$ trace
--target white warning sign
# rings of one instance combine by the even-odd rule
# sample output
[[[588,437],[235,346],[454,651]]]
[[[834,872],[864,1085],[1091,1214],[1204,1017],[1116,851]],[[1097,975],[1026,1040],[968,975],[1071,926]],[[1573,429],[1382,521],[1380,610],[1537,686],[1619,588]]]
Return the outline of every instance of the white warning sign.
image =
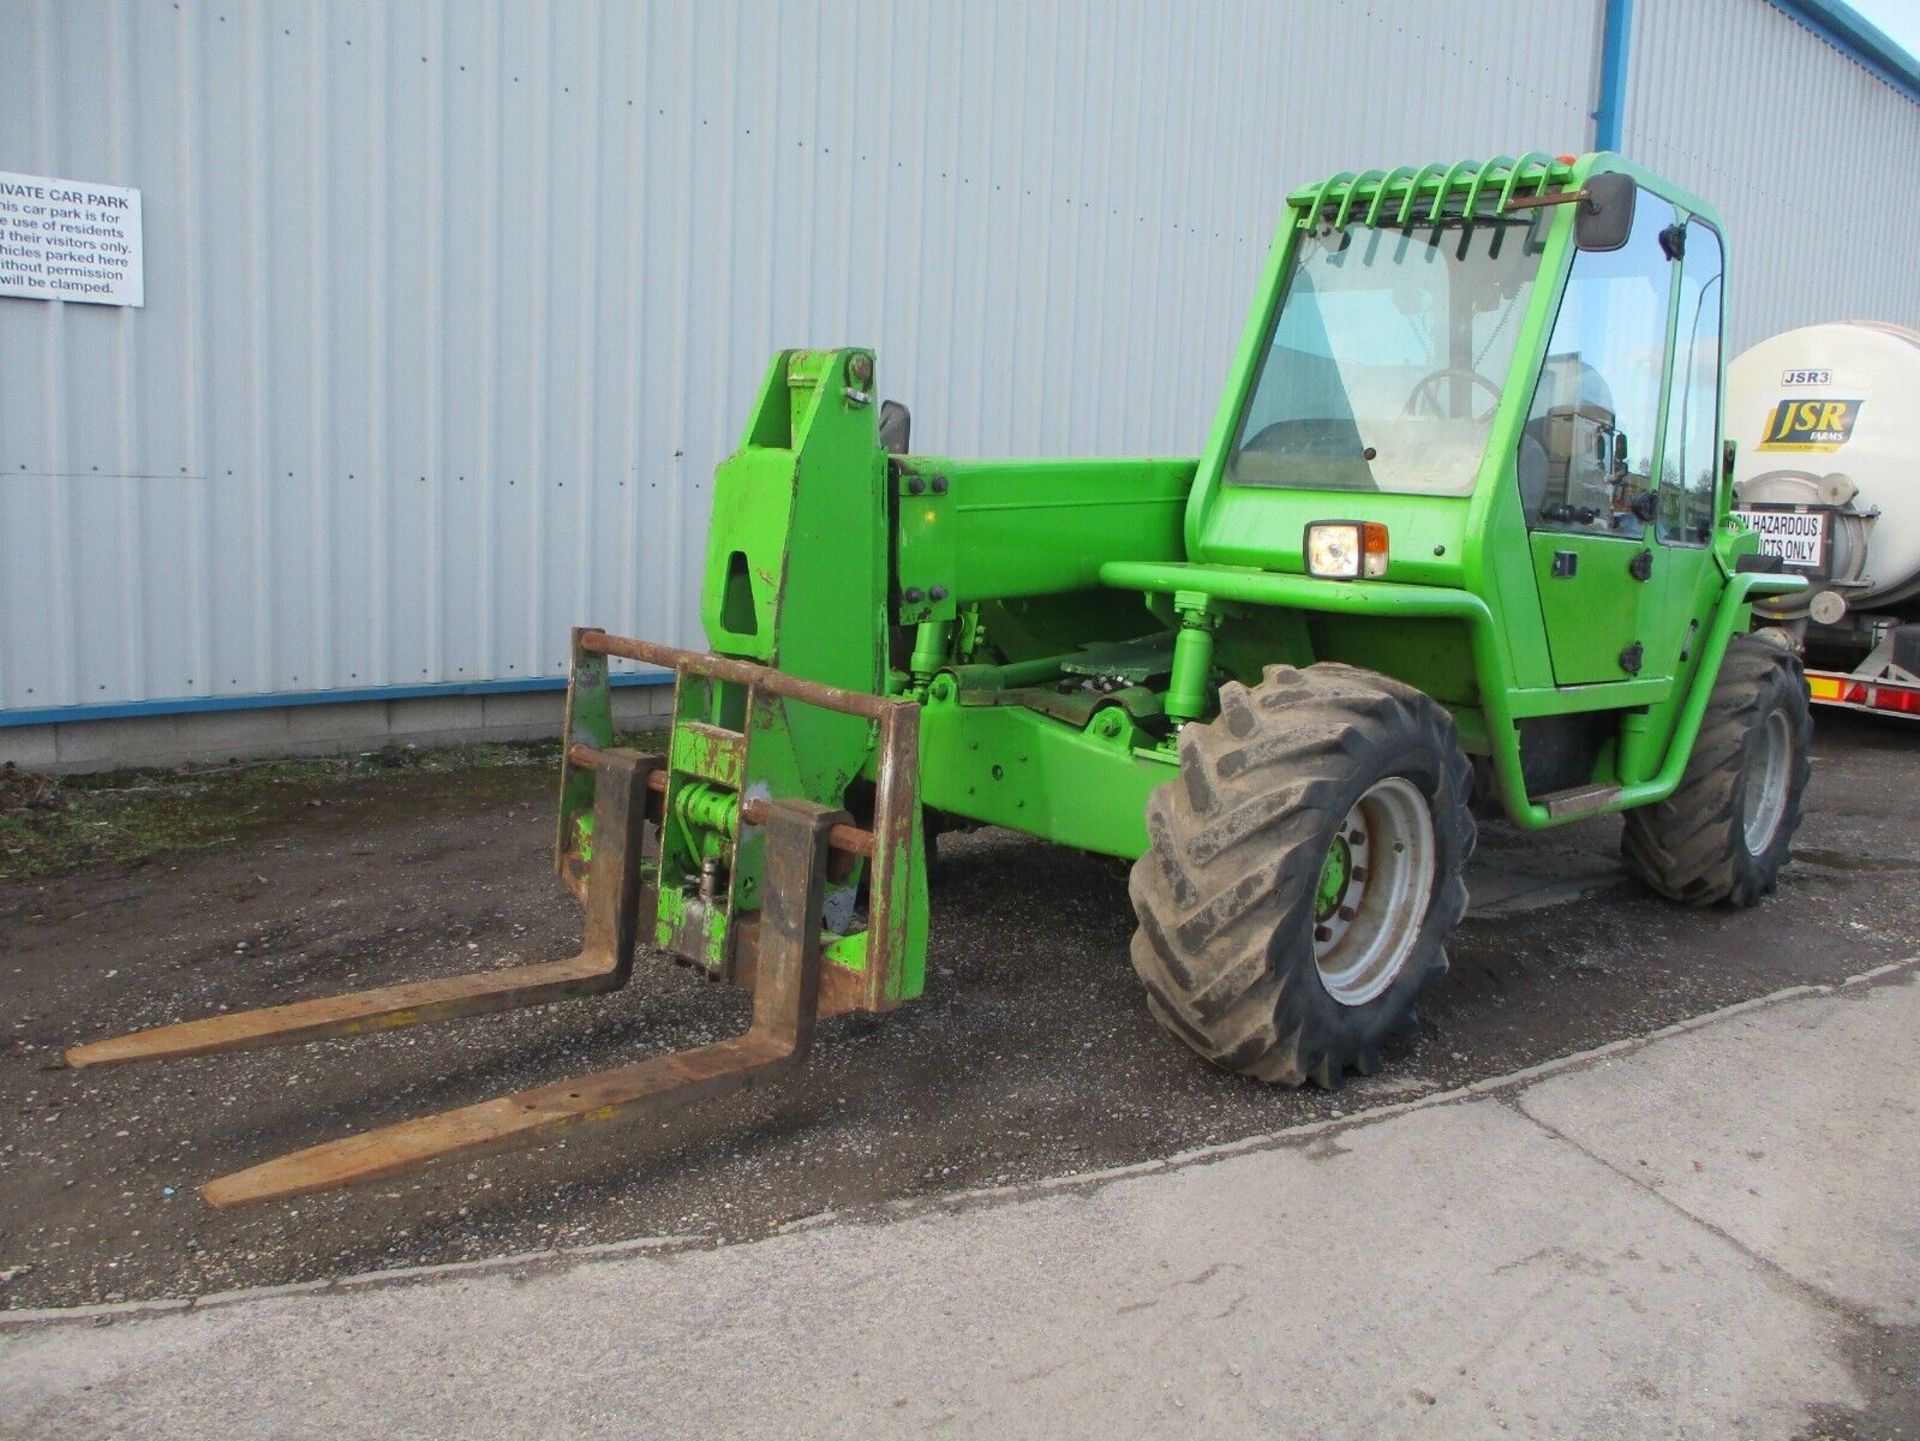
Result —
[[[1760,554],[1779,557],[1788,569],[1819,570],[1825,567],[1830,512],[1810,511],[1736,509],[1734,514],[1761,537]]]
[[[75,180],[0,171],[0,295],[139,307],[144,304],[141,191]]]

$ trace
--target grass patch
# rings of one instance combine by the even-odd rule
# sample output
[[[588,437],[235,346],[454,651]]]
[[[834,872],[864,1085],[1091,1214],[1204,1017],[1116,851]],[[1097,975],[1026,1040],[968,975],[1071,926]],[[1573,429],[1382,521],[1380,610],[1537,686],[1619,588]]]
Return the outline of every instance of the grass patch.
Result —
[[[215,845],[288,818],[305,806],[380,797],[428,775],[455,781],[482,780],[499,772],[559,768],[558,740],[521,743],[478,743],[432,748],[397,746],[345,756],[53,776],[24,771],[10,763],[0,768],[0,880],[54,874],[102,863],[135,864],[162,853]],[[620,745],[643,745],[657,736],[620,736]]]

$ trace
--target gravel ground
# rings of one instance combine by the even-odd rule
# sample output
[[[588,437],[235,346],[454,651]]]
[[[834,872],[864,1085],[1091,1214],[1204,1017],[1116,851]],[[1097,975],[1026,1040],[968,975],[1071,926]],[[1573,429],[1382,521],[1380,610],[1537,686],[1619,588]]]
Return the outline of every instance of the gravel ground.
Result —
[[[1500,826],[1485,827],[1471,880],[1483,902],[1450,947],[1454,965],[1380,1075],[1331,1093],[1278,1091],[1207,1069],[1152,1024],[1125,958],[1131,916],[1118,868],[998,830],[942,839],[927,997],[880,1022],[847,1017],[823,1024],[813,1061],[786,1084],[629,1125],[589,1128],[560,1143],[351,1192],[216,1214],[195,1195],[206,1178],[342,1133],[724,1036],[745,1025],[746,1000],[654,957],[618,995],[375,1037],[149,1067],[71,1073],[58,1064],[67,1043],[201,1014],[572,952],[579,921],[549,869],[550,777],[522,769],[351,783],[230,845],[0,886],[0,979],[10,1029],[0,1061],[0,1102],[17,1118],[0,1145],[0,1298],[11,1308],[181,1295],[642,1236],[748,1237],[818,1212],[856,1210],[897,1198],[1129,1163],[1440,1089],[1636,1033],[1795,982],[1835,979],[1920,950],[1920,842],[1909,799],[1920,787],[1920,730],[1848,715],[1821,716],[1809,814],[1780,894],[1755,912],[1690,912],[1645,895],[1618,870],[1618,821],[1591,822],[1533,841]]]

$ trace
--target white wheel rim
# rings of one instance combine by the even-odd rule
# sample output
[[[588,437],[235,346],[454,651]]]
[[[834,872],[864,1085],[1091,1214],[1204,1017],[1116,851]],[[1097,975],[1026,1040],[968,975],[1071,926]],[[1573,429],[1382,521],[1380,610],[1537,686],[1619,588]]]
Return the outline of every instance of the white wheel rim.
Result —
[[[1770,712],[1763,723],[1758,764],[1749,774],[1743,802],[1743,838],[1748,853],[1756,857],[1764,854],[1774,841],[1785,813],[1792,756],[1792,741],[1786,712],[1777,709]]]
[[[1314,951],[1320,982],[1334,1000],[1346,1006],[1361,1006],[1382,994],[1403,971],[1416,946],[1433,890],[1437,856],[1431,812],[1425,795],[1407,779],[1392,776],[1373,785],[1349,811],[1335,837],[1327,866],[1334,865],[1341,848],[1345,847],[1345,876],[1323,894],[1316,890]]]

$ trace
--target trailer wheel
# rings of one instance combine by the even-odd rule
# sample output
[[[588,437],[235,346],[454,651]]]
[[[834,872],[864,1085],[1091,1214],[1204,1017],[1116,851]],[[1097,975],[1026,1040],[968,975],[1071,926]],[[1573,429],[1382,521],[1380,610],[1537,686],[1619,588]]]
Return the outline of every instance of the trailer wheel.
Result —
[[[1789,860],[1811,767],[1809,752],[1812,725],[1803,670],[1799,659],[1768,640],[1736,635],[1730,644],[1681,782],[1669,799],[1626,813],[1621,850],[1630,869],[1652,889],[1672,899],[1700,907],[1721,902],[1743,907],[1754,905],[1776,888],[1779,872]]]
[[[1335,1085],[1348,1068],[1371,1072],[1386,1038],[1409,1017],[1416,996],[1447,967],[1444,943],[1466,909],[1461,872],[1474,846],[1470,768],[1446,709],[1418,691],[1371,672],[1327,662],[1302,669],[1273,665],[1253,689],[1232,681],[1220,689],[1220,718],[1182,731],[1180,777],[1156,790],[1147,804],[1150,850],[1133,865],[1129,887],[1139,921],[1130,952],[1155,1018],[1202,1056],[1225,1068],[1275,1083]]]

